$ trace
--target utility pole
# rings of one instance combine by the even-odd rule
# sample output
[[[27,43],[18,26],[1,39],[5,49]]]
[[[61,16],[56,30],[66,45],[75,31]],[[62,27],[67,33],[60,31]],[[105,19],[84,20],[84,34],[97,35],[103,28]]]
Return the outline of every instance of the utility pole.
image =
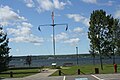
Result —
[[[76,47],[76,51],[77,59],[77,66],[78,64],[78,47]]]
[[[65,24],[55,24],[54,19],[54,13],[53,11],[51,17],[52,15],[52,24],[39,25],[38,30],[41,31],[41,26],[52,26],[53,30],[53,51],[55,62],[56,64],[56,57],[55,54],[56,56],[56,51],[55,38],[55,26],[60,25],[65,25],[66,26],[65,30],[67,31],[68,27],[68,24],[64,23]]]

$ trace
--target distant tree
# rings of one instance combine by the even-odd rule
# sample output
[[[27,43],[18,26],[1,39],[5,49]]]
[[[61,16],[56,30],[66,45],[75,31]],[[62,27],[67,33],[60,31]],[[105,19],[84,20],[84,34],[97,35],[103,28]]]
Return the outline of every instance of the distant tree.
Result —
[[[27,56],[26,59],[26,64],[30,66],[28,67],[30,67],[32,59],[31,60],[31,56]]]
[[[9,52],[10,48],[8,47],[9,39],[8,40],[7,35],[8,34],[4,33],[2,26],[0,26],[0,71],[2,71],[8,68],[9,60],[10,62]]]

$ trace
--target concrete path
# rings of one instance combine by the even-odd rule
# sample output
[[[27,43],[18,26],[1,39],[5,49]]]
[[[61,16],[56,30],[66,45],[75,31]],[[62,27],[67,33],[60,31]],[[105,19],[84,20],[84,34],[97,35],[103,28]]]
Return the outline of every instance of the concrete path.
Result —
[[[49,70],[45,70],[40,73],[33,75],[25,77],[24,76],[24,80],[33,80],[41,78],[43,78],[47,77],[52,74],[56,71],[58,70],[56,69],[47,69]]]
[[[14,78],[2,79],[3,80],[47,80],[49,79],[44,79],[42,78],[46,78],[50,75],[56,71],[58,70],[56,69],[44,69],[46,70],[42,70],[41,72],[34,75],[29,76],[22,78]]]

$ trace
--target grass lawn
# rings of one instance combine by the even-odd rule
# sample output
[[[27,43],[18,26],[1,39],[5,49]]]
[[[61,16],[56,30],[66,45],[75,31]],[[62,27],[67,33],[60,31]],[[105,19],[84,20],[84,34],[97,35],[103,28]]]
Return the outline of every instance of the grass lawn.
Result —
[[[62,73],[61,75],[77,75],[78,71],[78,69],[81,69],[79,70],[85,74],[94,74],[95,72],[95,68],[99,68],[99,73],[101,74],[114,73],[114,69],[113,65],[105,65],[105,63],[103,67],[105,68],[102,70],[101,71],[100,65],[94,65],[96,66],[91,65],[87,65],[75,66],[67,67],[63,67],[60,69]],[[27,68],[29,69],[13,69],[2,72],[3,73],[10,73],[12,70],[13,74],[13,78],[16,78],[23,77],[35,74],[40,72],[40,69],[38,68],[31,69]],[[0,74],[0,78],[9,78],[10,76],[10,74]],[[50,76],[59,76],[59,71],[57,71]],[[120,65],[119,64],[117,69],[119,74],[120,72]],[[80,74],[82,74],[81,72]]]
[[[13,73],[13,78],[23,77],[35,74],[40,72],[38,68],[36,69],[22,69],[8,70],[1,73],[6,73],[6,74],[0,74],[0,78],[9,78],[10,76],[11,75],[7,73],[9,73],[12,71]]]
[[[105,68],[102,70],[101,71],[100,65],[94,65],[96,66],[90,65],[83,65],[79,66],[75,66],[69,67],[64,67],[61,69],[60,69],[62,73],[60,74],[63,75],[77,75],[78,68],[79,69],[81,69],[79,70],[85,74],[94,74],[95,72],[95,68],[99,68],[99,73],[101,74],[114,73],[114,69],[113,65],[106,65],[102,66]],[[59,71],[57,71],[50,76],[58,76],[59,75]],[[118,65],[118,73],[120,73],[120,65]],[[80,74],[82,74],[81,72]]]

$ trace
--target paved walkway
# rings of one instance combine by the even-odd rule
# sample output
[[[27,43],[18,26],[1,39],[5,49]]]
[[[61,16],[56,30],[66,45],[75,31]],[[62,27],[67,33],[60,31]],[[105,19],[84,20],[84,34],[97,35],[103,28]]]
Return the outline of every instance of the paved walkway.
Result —
[[[47,69],[45,70],[40,73],[33,75],[25,77],[24,76],[24,80],[33,80],[41,78],[43,78],[47,77],[56,71],[58,70],[56,69]]]
[[[56,71],[58,70],[56,69],[46,69],[42,71],[40,72],[42,73],[38,73],[34,75],[29,76],[22,78],[14,78],[2,79],[3,80],[43,80],[43,78],[46,78],[50,75]]]

